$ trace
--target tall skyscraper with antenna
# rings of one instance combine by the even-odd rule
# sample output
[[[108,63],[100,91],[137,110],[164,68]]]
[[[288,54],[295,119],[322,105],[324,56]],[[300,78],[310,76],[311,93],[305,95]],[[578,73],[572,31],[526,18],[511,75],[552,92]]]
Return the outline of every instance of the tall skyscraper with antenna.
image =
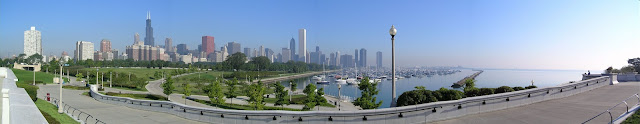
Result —
[[[144,41],[144,45],[146,45],[155,46],[154,41],[153,32],[153,28],[151,26],[150,12],[147,13],[146,26],[146,32],[145,36],[146,34]]]

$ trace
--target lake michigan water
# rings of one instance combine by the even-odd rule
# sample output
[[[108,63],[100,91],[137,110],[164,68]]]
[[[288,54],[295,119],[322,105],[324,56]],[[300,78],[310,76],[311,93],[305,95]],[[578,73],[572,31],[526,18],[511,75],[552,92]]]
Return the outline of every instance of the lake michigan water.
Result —
[[[483,88],[481,87],[495,88],[502,86],[508,86],[513,87],[518,86],[525,87],[531,85],[532,79],[537,87],[545,87],[554,86],[572,81],[577,81],[581,80],[581,74],[585,73],[588,71],[574,70],[518,70],[496,69],[494,70],[486,70],[476,78],[476,87]],[[424,86],[429,90],[436,90],[442,87],[452,89],[451,85],[459,80],[476,72],[471,70],[461,70],[461,72],[448,75],[435,75],[431,77],[414,77],[401,79],[396,81],[396,94],[399,96],[406,91],[414,90],[416,86]],[[376,96],[378,101],[382,101],[382,106],[379,108],[388,108],[390,105],[392,88],[390,80],[384,80],[378,84],[379,94]],[[352,100],[360,96],[360,91],[358,90],[356,85],[349,85],[343,84],[340,91],[342,96],[348,97]],[[325,94],[334,96],[338,96],[338,85],[334,83],[334,79],[330,78],[331,84],[317,85],[318,89],[324,88]],[[315,83],[310,77],[306,77],[293,80],[298,84],[297,88],[301,90],[307,85],[311,83]],[[289,87],[289,82],[281,82],[284,86]]]

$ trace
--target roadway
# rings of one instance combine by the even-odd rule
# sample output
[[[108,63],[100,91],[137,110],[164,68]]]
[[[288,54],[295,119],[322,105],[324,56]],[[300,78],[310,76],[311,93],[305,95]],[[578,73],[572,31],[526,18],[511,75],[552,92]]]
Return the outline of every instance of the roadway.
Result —
[[[461,124],[465,123],[484,124],[492,124],[501,123],[510,124],[514,123],[523,124],[558,124],[581,123],[610,108],[636,93],[640,92],[640,82],[622,82],[618,84],[606,86],[571,96],[532,104],[520,107],[506,109],[497,111],[475,114],[452,119],[435,122],[431,124]],[[591,123],[608,123],[610,120],[609,114],[606,114],[595,119]],[[623,112],[626,111],[624,103],[621,107],[618,107],[612,111],[614,119]],[[637,103],[635,96],[629,103],[631,105]]]

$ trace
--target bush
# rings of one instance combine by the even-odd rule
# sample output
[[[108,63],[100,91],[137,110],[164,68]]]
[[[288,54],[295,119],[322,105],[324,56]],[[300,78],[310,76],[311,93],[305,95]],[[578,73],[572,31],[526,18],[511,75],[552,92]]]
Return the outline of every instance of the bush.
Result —
[[[24,88],[28,94],[34,102],[37,100],[37,91],[39,88],[39,87],[28,84],[20,83],[16,83],[17,87],[22,88]]]
[[[480,93],[480,89],[473,87],[471,88],[466,88],[464,91],[465,96],[468,97],[480,96],[481,95]]]
[[[517,86],[519,87],[515,87],[511,88],[515,91],[524,90],[526,89],[522,87]]]
[[[436,92],[428,90],[421,89],[423,90],[417,89],[416,90],[408,91],[399,96],[397,102],[397,106],[403,106],[420,104],[433,102],[437,102],[439,100],[432,94]]]
[[[460,91],[456,90],[448,89],[443,87],[436,91],[434,92],[439,92],[441,95],[439,99],[438,97],[438,101],[442,101],[455,100],[461,99],[463,97],[464,93]]]
[[[500,86],[502,87],[498,87],[494,92],[497,94],[500,93],[511,92],[515,90],[508,86]]]
[[[494,89],[492,88],[480,88],[480,96],[485,95],[489,95],[494,94]]]
[[[525,87],[525,89],[530,89],[537,88],[537,86],[533,85]]]

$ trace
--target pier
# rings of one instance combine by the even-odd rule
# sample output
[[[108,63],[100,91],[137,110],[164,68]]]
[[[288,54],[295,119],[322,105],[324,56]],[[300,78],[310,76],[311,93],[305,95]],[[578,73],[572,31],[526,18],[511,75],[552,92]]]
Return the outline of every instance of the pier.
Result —
[[[468,76],[453,84],[452,87],[463,87],[461,86],[465,85],[465,81],[468,79],[474,79],[480,74],[484,71],[483,70],[479,70],[479,71],[469,76]]]

